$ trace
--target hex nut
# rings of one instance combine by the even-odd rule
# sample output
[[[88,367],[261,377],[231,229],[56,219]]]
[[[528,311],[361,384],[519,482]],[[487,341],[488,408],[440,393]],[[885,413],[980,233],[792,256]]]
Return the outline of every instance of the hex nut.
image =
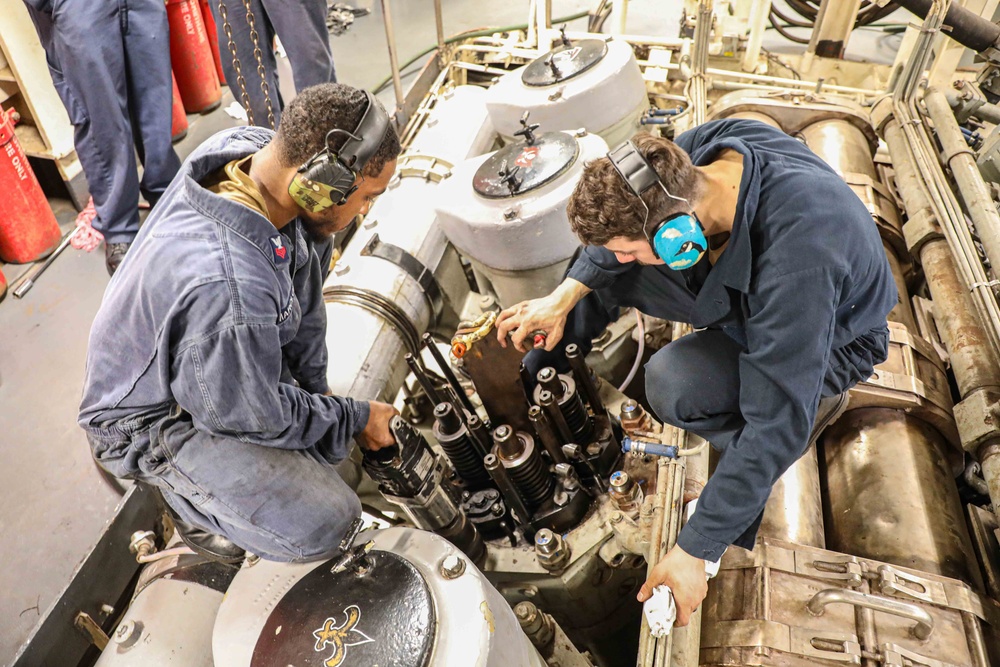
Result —
[[[466,561],[456,554],[452,554],[441,560],[440,567],[440,573],[447,579],[455,579],[459,577],[466,571]]]

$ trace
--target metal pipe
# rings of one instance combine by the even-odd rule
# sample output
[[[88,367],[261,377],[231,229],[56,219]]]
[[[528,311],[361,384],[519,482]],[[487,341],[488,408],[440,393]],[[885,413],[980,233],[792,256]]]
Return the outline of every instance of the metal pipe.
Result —
[[[29,274],[22,278],[14,289],[12,293],[14,297],[19,299],[26,295],[32,288],[35,282],[54,262],[69,246],[71,242],[81,227],[78,227],[65,235],[57,247],[46,259],[41,265],[36,267],[29,271]]]
[[[556,398],[550,391],[542,391],[539,395],[540,406],[544,410],[555,427],[560,437],[563,444],[569,444],[574,442],[574,438],[571,430],[564,416],[559,408]]]
[[[929,638],[934,628],[934,620],[927,611],[915,604],[895,599],[862,593],[846,589],[825,589],[816,593],[807,604],[808,611],[815,616],[822,616],[828,604],[849,604],[903,617],[914,620],[915,624],[911,631],[913,636],[922,641]]]
[[[822,0],[817,16],[807,52],[809,57],[813,55],[832,58],[843,58],[847,42],[854,28],[858,12],[861,4],[861,0]]]
[[[526,503],[520,492],[514,484],[495,451],[487,455],[483,460],[484,466],[496,484],[508,506],[512,509],[522,523],[527,524],[531,521],[531,515],[528,511]]]
[[[532,405],[529,409],[528,415],[533,427],[541,442],[554,464],[566,463],[567,459],[562,451],[561,445],[554,431],[550,422],[543,411],[541,407]]]
[[[432,402],[435,405],[445,402],[441,395],[438,393],[430,379],[415,357],[412,353],[407,353],[404,358],[409,368],[428,397]]]
[[[396,101],[396,107],[397,111],[403,108],[405,98],[402,86],[399,66],[397,49],[395,41],[394,30],[391,14],[391,0],[381,0],[381,4],[387,41],[390,63],[392,78]]]
[[[980,624],[976,616],[969,612],[962,612],[963,627],[965,631],[967,642],[974,667],[989,667],[990,664],[984,638]]]
[[[771,0],[758,0],[752,4],[749,20],[749,35],[747,45],[742,60],[741,67],[744,72],[755,72],[759,63],[762,43],[771,6]]]
[[[593,412],[597,415],[604,411],[604,406],[598,389],[584,358],[576,344],[571,344],[566,347],[566,356],[578,386],[582,389]]]
[[[994,204],[991,191],[984,181],[975,160],[975,155],[966,142],[958,126],[946,97],[939,91],[932,88],[925,93],[924,100],[927,110],[935,125],[943,150],[943,156],[955,179],[959,193],[978,233],[987,256],[994,267],[1000,267],[1000,217]]]
[[[443,57],[443,53],[446,45],[443,24],[443,19],[442,0],[434,0],[434,10],[435,16],[436,34],[438,47],[439,57]]]
[[[920,247],[919,256],[933,304],[936,324],[949,354],[949,359],[962,397],[980,388],[1000,385],[1000,371],[988,330],[977,316],[973,300],[959,273],[952,251],[944,238],[932,238]],[[882,133],[892,155],[897,189],[910,220],[923,220],[934,229],[941,225],[929,197],[924,193],[922,176],[913,160],[909,159],[909,150],[900,123],[894,117],[884,125]]]
[[[431,354],[448,383],[452,388],[461,404],[470,415],[476,414],[476,410],[448,363],[435,343],[430,333],[424,333],[422,337],[422,341],[426,347],[430,350]]]
[[[985,102],[976,108],[976,109],[971,115],[982,120],[995,124],[1000,124],[1000,106]],[[956,111],[960,110],[966,103],[966,99],[960,94],[949,90],[944,93],[952,109]]]

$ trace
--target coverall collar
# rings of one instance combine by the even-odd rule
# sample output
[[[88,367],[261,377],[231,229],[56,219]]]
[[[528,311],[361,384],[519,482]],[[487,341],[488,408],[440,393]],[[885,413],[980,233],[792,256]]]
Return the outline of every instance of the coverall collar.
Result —
[[[692,315],[694,326],[701,327],[716,322],[730,310],[730,303],[726,287],[748,294],[750,286],[753,260],[750,233],[750,227],[756,214],[760,190],[760,180],[759,165],[751,149],[739,139],[727,138],[713,143],[692,155],[692,162],[697,166],[703,166],[713,161],[720,152],[727,149],[735,150],[743,156],[743,169],[736,212],[728,245],[706,277],[704,284],[698,292]]]
[[[179,177],[185,196],[196,209],[256,245],[276,269],[279,262],[275,257],[273,239],[280,239],[279,232],[267,218],[243,205],[212,193],[200,185],[200,181],[233,160],[258,152],[273,139],[274,132],[259,127],[241,127],[215,135],[199,147],[182,166]],[[292,240],[298,245],[298,237]]]

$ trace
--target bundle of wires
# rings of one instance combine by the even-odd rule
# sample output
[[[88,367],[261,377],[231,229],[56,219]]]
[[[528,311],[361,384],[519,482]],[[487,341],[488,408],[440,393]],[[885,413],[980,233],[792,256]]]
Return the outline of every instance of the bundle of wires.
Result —
[[[799,15],[799,19],[786,14],[772,2],[769,17],[772,27],[788,40],[801,44],[808,44],[810,39],[795,35],[787,30],[791,27],[814,29],[821,4],[820,0],[785,0],[786,4]],[[884,7],[878,6],[875,2],[868,0],[863,0],[860,7],[855,24],[855,28],[869,26],[886,17],[897,9],[898,5],[894,2],[890,2]]]

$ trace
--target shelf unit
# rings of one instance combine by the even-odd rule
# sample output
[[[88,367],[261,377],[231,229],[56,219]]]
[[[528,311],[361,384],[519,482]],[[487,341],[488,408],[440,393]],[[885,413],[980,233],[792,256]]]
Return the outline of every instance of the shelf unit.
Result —
[[[17,138],[24,152],[30,157],[52,161],[78,209],[85,205],[88,197],[86,182],[74,147],[73,128],[65,109],[53,85],[47,65],[44,51],[22,0],[0,0],[0,107],[7,109],[13,107],[22,117],[16,128]]]

